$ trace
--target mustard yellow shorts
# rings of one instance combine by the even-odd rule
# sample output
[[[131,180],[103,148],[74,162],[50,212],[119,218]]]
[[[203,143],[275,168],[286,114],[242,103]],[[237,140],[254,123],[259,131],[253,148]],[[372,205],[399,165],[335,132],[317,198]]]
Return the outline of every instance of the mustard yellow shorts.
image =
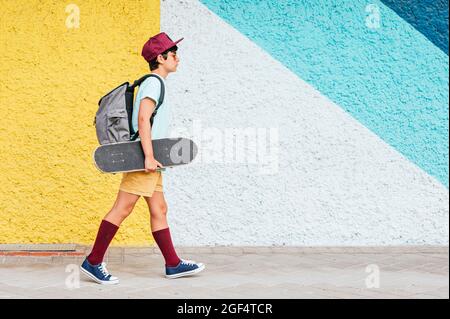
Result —
[[[123,173],[121,183],[119,189],[125,192],[147,197],[151,197],[154,191],[163,192],[163,188],[162,173],[157,171],[153,172],[137,171],[139,172],[135,172]]]

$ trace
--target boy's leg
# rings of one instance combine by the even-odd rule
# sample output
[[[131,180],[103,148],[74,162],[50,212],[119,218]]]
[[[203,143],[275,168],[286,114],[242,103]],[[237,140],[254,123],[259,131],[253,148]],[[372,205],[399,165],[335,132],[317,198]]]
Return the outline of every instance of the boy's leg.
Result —
[[[163,192],[158,191],[154,191],[151,197],[144,197],[146,201],[150,211],[151,224],[151,228],[153,236],[165,259],[166,266],[172,267],[176,266],[180,263],[180,259],[177,255],[173,245],[167,221],[167,205],[164,196]]]
[[[130,215],[135,205],[140,197],[140,195],[138,195],[119,190],[116,200],[113,206],[109,212],[105,215],[104,220],[108,220],[107,221],[118,226]]]
[[[178,257],[174,249],[167,221],[167,205],[161,188],[153,192],[152,197],[144,197],[149,207],[151,218],[151,223],[152,233],[165,259],[166,266],[165,270],[167,278],[176,278],[193,275],[205,269],[205,265],[202,263],[197,263],[193,261],[183,260]]]
[[[154,232],[167,228],[168,228],[167,215],[167,209],[168,211],[167,204],[163,192],[154,191],[151,197],[144,197],[147,203],[150,212],[151,224],[151,231]]]
[[[109,245],[123,220],[131,213],[136,203],[140,196],[122,191],[119,191],[115,202],[112,208],[104,218],[100,225],[94,245],[90,254],[87,258],[91,265],[98,265],[103,261],[104,255]]]

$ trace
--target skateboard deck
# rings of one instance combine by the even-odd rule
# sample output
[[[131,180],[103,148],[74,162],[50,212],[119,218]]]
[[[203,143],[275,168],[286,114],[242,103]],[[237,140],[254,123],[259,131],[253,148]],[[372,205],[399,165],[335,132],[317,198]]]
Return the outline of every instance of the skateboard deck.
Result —
[[[114,173],[140,171],[144,171],[144,165],[145,157],[140,140],[135,141],[107,144],[97,147],[94,152],[94,162],[96,166],[101,172],[108,173]],[[152,140],[154,158],[165,167],[173,167],[187,164],[193,161],[198,151],[197,145],[192,140],[185,138],[165,138],[161,139]]]

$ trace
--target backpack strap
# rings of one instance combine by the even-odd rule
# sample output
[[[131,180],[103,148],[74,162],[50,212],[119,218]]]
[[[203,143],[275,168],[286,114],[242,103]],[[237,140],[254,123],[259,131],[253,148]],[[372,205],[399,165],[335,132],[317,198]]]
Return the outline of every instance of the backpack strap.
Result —
[[[159,108],[162,104],[164,102],[165,88],[164,84],[160,77],[156,75],[152,74],[148,74],[135,81],[131,87],[134,91],[134,87],[142,85],[140,84],[149,77],[154,77],[158,79],[161,85],[161,89],[159,98],[156,106],[150,118],[150,124],[152,128],[154,118],[156,115]],[[130,141],[132,141],[136,140],[139,135],[139,129],[130,139]]]

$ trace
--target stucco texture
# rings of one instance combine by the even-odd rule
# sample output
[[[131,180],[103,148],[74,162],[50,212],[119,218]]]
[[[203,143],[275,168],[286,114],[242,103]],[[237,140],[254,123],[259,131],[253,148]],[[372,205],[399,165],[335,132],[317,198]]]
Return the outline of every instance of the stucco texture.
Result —
[[[44,0],[11,1],[1,0],[1,7],[1,52],[0,75],[1,79],[0,96],[2,115],[0,134],[0,243],[93,243],[100,221],[113,205],[120,180],[120,175],[106,175],[97,171],[92,162],[92,153],[97,144],[93,120],[99,98],[121,82],[133,80],[148,71],[148,66],[140,55],[142,46],[150,36],[159,32],[159,1],[149,0],[124,1],[86,0],[75,2],[80,11],[79,28],[69,28],[74,20],[66,21],[73,12],[66,11],[67,2]],[[118,233],[112,244],[152,244],[147,206],[142,199]]]
[[[421,33],[381,2],[373,1],[372,7],[364,0],[347,1],[343,0],[329,1],[325,0],[309,1],[305,0],[287,1],[276,1],[226,0],[222,1],[202,0],[208,8],[279,61],[297,75],[309,83],[336,103],[360,122],[448,188],[449,171],[448,124],[448,89],[449,81],[448,56]]]
[[[67,29],[65,6],[58,1],[1,1],[1,80],[0,95],[4,121],[0,128],[0,243],[93,243],[101,219],[113,205],[121,177],[98,173],[92,162],[92,151],[98,145],[92,123],[99,98],[119,83],[134,79],[148,71],[140,52],[143,43],[160,28],[175,38],[185,37],[179,46],[180,66],[167,80],[166,100],[172,112],[171,131],[173,135],[193,138],[199,146],[199,153],[193,164],[166,170],[164,185],[174,246],[233,245],[332,245],[448,245],[448,56],[391,10],[378,1],[381,17],[380,29],[367,29],[366,3],[359,0],[349,8],[326,1],[199,1],[193,0],[131,1],[79,1],[80,29]],[[271,157],[258,155],[258,162],[233,160],[244,153],[225,152],[229,129],[262,129],[263,133],[276,132],[275,144],[268,147]],[[153,245],[146,202],[141,199],[131,215],[122,225],[112,245]],[[261,139],[249,139],[245,153],[258,153],[267,136],[263,134]]]
[[[168,171],[165,177],[172,233],[176,242],[185,245],[258,245],[297,246],[448,245],[448,189],[435,178],[413,163],[315,86],[311,80],[300,77],[263,47],[199,1],[162,1],[161,6],[161,28],[170,34],[186,37],[179,47],[180,64],[177,73],[169,75],[167,82],[167,93],[173,112],[172,128],[175,136],[191,136],[199,146],[199,153],[193,164]],[[262,139],[247,138],[243,151],[226,153],[227,131],[234,129],[261,129],[267,133],[273,128],[279,137],[266,154],[275,156],[260,156],[257,146]],[[245,155],[258,153],[256,164],[245,156],[243,161],[234,160],[233,155]],[[357,90],[339,91],[351,98],[358,98]],[[232,3],[223,1],[224,10],[233,8]],[[272,32],[274,40],[283,39],[279,33]],[[283,52],[295,56],[298,51],[288,50]],[[248,2],[234,2],[236,8]]]
[[[444,0],[382,0],[382,2],[388,6],[409,23],[424,35],[444,52],[448,55],[449,33],[448,29],[449,25],[448,14],[448,1]]]

